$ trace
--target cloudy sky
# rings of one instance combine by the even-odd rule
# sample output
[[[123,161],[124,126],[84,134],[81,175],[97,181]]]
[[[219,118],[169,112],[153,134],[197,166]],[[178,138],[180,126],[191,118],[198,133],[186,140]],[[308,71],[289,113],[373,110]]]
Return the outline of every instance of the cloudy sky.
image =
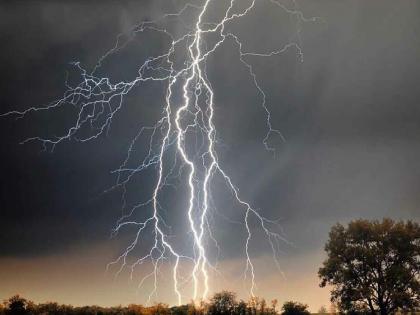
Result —
[[[312,310],[329,303],[328,289],[319,289],[316,273],[324,257],[323,247],[332,224],[358,218],[380,219],[384,217],[420,220],[420,182],[420,88],[420,36],[419,2],[415,1],[373,1],[299,0],[297,4],[306,17],[319,16],[321,21],[301,25],[302,63],[293,49],[274,57],[249,59],[266,93],[274,127],[280,130],[285,140],[275,138],[269,139],[276,149],[275,156],[264,149],[265,117],[252,81],[239,61],[234,45],[227,41],[208,62],[208,73],[216,92],[215,124],[218,130],[218,147],[221,162],[245,197],[268,218],[279,219],[288,242],[281,245],[280,262],[284,275],[280,274],[270,259],[271,252],[256,224],[252,254],[257,269],[258,295],[280,300],[293,299],[308,303]],[[65,303],[111,305],[145,301],[146,290],[136,291],[137,281],[129,281],[126,273],[115,279],[105,272],[105,266],[119,254],[129,235],[111,240],[110,233],[121,212],[121,195],[119,191],[103,194],[116,180],[111,173],[124,160],[126,150],[137,126],[148,123],[161,108],[162,88],[147,85],[128,96],[123,110],[107,135],[89,143],[66,141],[55,148],[54,152],[42,152],[38,143],[19,145],[20,141],[35,135],[49,136],[59,134],[73,121],[65,112],[36,114],[17,120],[10,116],[1,118],[0,237],[0,299],[18,293],[36,301],[54,300]],[[0,79],[1,83],[0,104],[1,113],[45,104],[61,96],[65,90],[66,71],[72,71],[69,62],[77,61],[90,70],[102,55],[113,46],[118,33],[127,33],[133,25],[143,20],[151,20],[182,7],[182,1],[140,1],[25,1],[5,2],[0,5]],[[259,1],[256,12],[231,28],[246,42],[246,50],[271,50],[291,40],[296,29],[296,22],[281,10],[274,10],[270,1]],[[241,297],[246,297],[246,289],[237,268],[243,268],[243,231],[222,220],[220,215],[213,233],[224,244],[218,260],[224,277],[213,282],[213,289],[226,288],[237,291]],[[135,38],[129,46],[104,66],[109,76],[116,80],[133,78],[141,60],[165,46],[163,37],[148,34]],[[217,184],[214,196],[220,212],[235,220],[235,205]],[[146,173],[132,184],[132,191],[141,195],[151,187],[154,177]],[[164,282],[158,299],[173,304],[174,297]],[[167,215],[169,219],[179,218],[184,196],[176,196],[177,210]],[[176,32],[181,32],[177,25],[167,24]]]

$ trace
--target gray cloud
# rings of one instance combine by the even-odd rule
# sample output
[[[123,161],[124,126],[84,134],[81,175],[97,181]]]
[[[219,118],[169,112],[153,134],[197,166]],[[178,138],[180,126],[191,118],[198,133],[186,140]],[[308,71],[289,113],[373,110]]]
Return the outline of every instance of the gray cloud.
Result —
[[[384,216],[418,219],[420,134],[419,89],[420,67],[417,61],[420,54],[418,6],[416,1],[397,2],[393,1],[372,2],[302,1],[300,7],[309,16],[322,16],[325,22],[307,24],[302,30],[304,62],[300,62],[292,50],[278,57],[251,60],[268,96],[267,103],[273,113],[273,123],[286,137],[285,143],[274,137],[270,139],[277,149],[276,157],[265,151],[261,142],[266,130],[264,113],[246,70],[238,61],[234,43],[230,41],[209,60],[209,75],[217,92],[216,123],[218,127],[220,158],[245,196],[268,217],[281,218],[284,230],[295,247],[283,246],[288,253],[320,248],[332,223],[359,217],[380,218]],[[51,154],[39,154],[38,147],[30,145],[18,146],[19,140],[34,134],[56,132],[69,121],[66,117],[38,116],[18,121],[3,118],[0,126],[3,139],[1,173],[1,235],[0,253],[4,256],[31,256],[60,251],[75,244],[105,242],[118,215],[120,200],[118,194],[101,195],[102,191],[111,185],[113,178],[109,173],[122,159],[129,140],[140,122],[145,124],[160,110],[161,90],[156,86],[149,86],[127,98],[127,104],[109,137],[88,144],[66,143]],[[79,60],[88,66],[93,66],[98,57],[112,46],[116,35],[129,29],[136,21],[153,18],[176,7],[178,2],[74,2],[60,3],[22,2],[4,4],[0,12],[2,52],[0,56],[2,93],[0,100],[2,111],[45,103],[61,94],[68,61]],[[286,41],[294,24],[282,15],[262,6],[236,30],[249,44],[249,49],[267,49]],[[128,49],[113,57],[105,67],[121,77],[133,75],[135,65],[148,53],[165,45],[164,38],[152,39],[146,35],[133,42]],[[222,213],[237,219],[237,209],[226,194],[216,191]],[[241,238],[231,237],[222,257],[228,258],[242,255],[237,245]],[[134,191],[148,188],[153,176],[135,181]],[[234,229],[240,237],[244,228],[220,222],[227,229]],[[254,255],[266,254],[268,248],[260,246]],[[226,229],[214,231],[223,240],[226,236]]]

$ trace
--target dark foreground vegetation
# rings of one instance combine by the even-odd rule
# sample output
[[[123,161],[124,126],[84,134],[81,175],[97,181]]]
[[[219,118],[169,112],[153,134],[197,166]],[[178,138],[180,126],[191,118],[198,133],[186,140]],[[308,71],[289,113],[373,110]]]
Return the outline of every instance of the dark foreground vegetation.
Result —
[[[420,224],[410,221],[396,222],[388,218],[382,221],[355,220],[344,226],[338,223],[332,228],[325,249],[327,257],[318,273],[321,287],[328,285],[331,289],[331,298],[332,306],[329,312],[323,306],[317,314],[346,314],[353,315],[364,314],[379,315],[419,313],[420,299]],[[276,300],[269,302],[259,298],[253,298],[248,301],[238,300],[233,292],[223,291],[214,295],[210,301],[197,304],[192,303],[185,305],[173,307],[160,303],[147,307],[140,305],[131,305],[106,308],[97,306],[76,307],[54,303],[36,304],[17,295],[5,301],[0,308],[0,314],[27,315],[49,314],[54,315],[68,314],[77,315],[87,314],[92,315],[108,314],[129,315],[277,315],[309,315],[308,306],[297,302],[286,302],[278,309]]]
[[[18,315],[39,315],[43,314],[56,315],[66,314],[77,315],[159,315],[198,315],[205,314],[214,315],[218,314],[257,315],[276,315],[280,313],[277,310],[277,299],[267,303],[264,299],[254,298],[247,302],[242,300],[238,301],[234,293],[226,291],[215,294],[211,300],[207,303],[201,303],[197,305],[193,303],[185,305],[170,307],[166,304],[158,303],[152,306],[147,307],[142,305],[133,304],[126,306],[108,307],[92,306],[74,307],[70,305],[61,305],[53,302],[36,304],[17,295],[3,302],[3,306],[0,310],[1,315],[9,314]],[[309,315],[308,306],[295,302],[286,302],[283,306],[281,314],[286,315]]]

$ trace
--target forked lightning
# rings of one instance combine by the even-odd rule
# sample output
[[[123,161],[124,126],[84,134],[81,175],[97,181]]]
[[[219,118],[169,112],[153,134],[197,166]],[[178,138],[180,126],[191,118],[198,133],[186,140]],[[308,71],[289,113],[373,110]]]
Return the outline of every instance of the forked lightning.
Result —
[[[46,106],[29,108],[24,111],[13,111],[5,114],[21,117],[34,112],[46,111],[69,105],[77,107],[77,114],[71,127],[65,130],[61,136],[49,138],[31,137],[22,142],[39,141],[46,150],[53,150],[55,146],[66,140],[87,141],[93,140],[109,131],[116,116],[124,105],[125,98],[134,88],[142,88],[147,81],[160,82],[166,89],[162,115],[152,126],[143,126],[132,140],[123,163],[114,171],[117,175],[117,181],[112,189],[120,188],[123,192],[123,210],[127,207],[126,188],[134,176],[148,169],[156,172],[154,188],[149,200],[142,201],[124,211],[113,231],[115,235],[123,229],[135,226],[136,232],[131,242],[108,267],[117,267],[116,276],[128,268],[132,277],[140,265],[152,267],[141,277],[139,288],[148,282],[153,285],[149,293],[149,301],[158,291],[163,265],[171,267],[173,290],[179,304],[191,299],[195,301],[207,299],[211,289],[210,285],[211,275],[219,273],[217,263],[208,254],[208,247],[212,246],[220,250],[221,242],[213,232],[209,217],[212,210],[211,195],[214,176],[220,176],[242,210],[243,225],[247,234],[243,249],[245,260],[244,278],[249,280],[249,290],[251,297],[256,293],[256,272],[250,252],[250,244],[252,237],[251,219],[256,220],[265,234],[272,250],[275,264],[279,267],[278,256],[279,243],[285,241],[277,222],[266,218],[243,197],[218,159],[215,118],[215,91],[207,75],[207,68],[211,66],[207,59],[225,44],[239,52],[240,61],[247,71],[261,100],[260,104],[266,114],[267,135],[261,140],[266,149],[272,151],[269,140],[274,134],[282,138],[281,132],[273,127],[270,111],[266,104],[266,96],[251,65],[249,57],[268,58],[282,53],[289,49],[294,49],[299,57],[303,58],[300,40],[301,25],[306,22],[314,22],[316,18],[305,18],[294,2],[290,2],[292,8],[278,0],[206,0],[196,3],[186,3],[179,12],[166,14],[157,20],[143,22],[133,27],[132,36],[148,31],[162,34],[168,41],[168,50],[157,56],[150,56],[138,69],[138,74],[133,81],[113,82],[112,78],[97,75],[105,60],[126,47],[130,39],[123,40],[123,34],[118,36],[115,46],[101,57],[90,73],[79,63],[73,63],[83,79],[76,85],[67,84],[67,89],[62,98]],[[244,51],[240,36],[228,30],[229,26],[247,17],[258,5],[269,5],[288,14],[297,23],[295,40],[273,51]],[[184,213],[192,238],[192,248],[181,249],[172,242],[172,237],[168,233],[170,222],[165,222],[162,213],[161,197],[173,178],[183,181],[188,188],[187,204]],[[148,147],[145,155],[134,168],[130,165],[136,145],[147,137]],[[179,22],[187,30],[182,34],[175,34],[161,25],[169,19]],[[208,21],[209,8],[215,4],[223,10],[218,21]],[[148,248],[147,253],[132,260],[138,248]],[[140,211],[151,214],[146,219],[138,220],[134,217]],[[153,233],[152,244],[144,244],[146,233]],[[186,14],[193,17],[194,22],[191,26],[182,18]],[[182,268],[191,267],[190,272],[181,272]],[[195,144],[189,143],[195,134]],[[210,35],[217,40],[207,40]]]

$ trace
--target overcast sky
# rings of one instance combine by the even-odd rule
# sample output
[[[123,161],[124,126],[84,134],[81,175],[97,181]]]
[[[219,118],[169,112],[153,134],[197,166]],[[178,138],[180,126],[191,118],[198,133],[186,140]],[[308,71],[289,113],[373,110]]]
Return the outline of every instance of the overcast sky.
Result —
[[[292,49],[281,55],[263,59],[250,59],[266,93],[274,127],[280,130],[286,141],[270,139],[276,148],[275,157],[264,149],[265,117],[251,80],[238,59],[234,45],[228,42],[208,61],[208,73],[216,92],[216,118],[220,160],[244,196],[267,217],[280,220],[290,244],[282,244],[280,260],[285,277],[279,274],[269,258],[271,254],[256,226],[253,254],[257,268],[258,294],[267,298],[294,299],[311,304],[311,311],[329,303],[328,289],[319,289],[316,273],[324,257],[323,247],[332,224],[358,218],[380,219],[384,217],[420,220],[420,182],[420,62],[420,5],[418,1],[338,1],[334,0],[298,1],[298,5],[306,17],[319,16],[323,21],[302,25],[303,63]],[[52,152],[40,152],[42,148],[36,143],[18,145],[21,140],[36,135],[52,136],[61,132],[73,120],[63,113],[35,114],[16,121],[13,117],[0,118],[1,145],[0,214],[0,298],[5,298],[17,292],[36,301],[54,300],[65,303],[111,305],[145,301],[145,291],[136,292],[136,285],[125,274],[116,280],[104,274],[106,264],[119,254],[126,238],[110,239],[110,232],[120,214],[122,196],[117,192],[102,194],[114,183],[115,177],[110,172],[122,163],[130,140],[139,124],[148,124],[163,96],[161,88],[151,86],[133,93],[107,136],[88,143],[64,142]],[[60,97],[65,90],[64,81],[71,61],[78,61],[90,70],[99,57],[114,45],[116,36],[142,20],[149,20],[181,7],[182,1],[146,1],[25,1],[3,2],[0,6],[0,50],[1,113],[41,105]],[[269,50],[286,42],[296,26],[284,12],[272,8],[269,1],[260,1],[256,12],[233,28],[246,42],[246,50]],[[214,289],[226,287],[246,296],[237,268],[243,265],[243,236],[228,224],[220,223],[214,233],[225,244],[219,259],[226,279],[216,283]],[[133,77],[142,58],[164,46],[163,37],[147,35],[137,37],[127,49],[112,58],[106,68],[110,76],[118,80]],[[223,213],[235,208],[218,186],[214,192]],[[134,183],[134,191],[147,190],[154,178],[146,174]],[[167,287],[158,298],[169,303],[175,303]],[[179,218],[179,213],[172,213],[167,218]]]

